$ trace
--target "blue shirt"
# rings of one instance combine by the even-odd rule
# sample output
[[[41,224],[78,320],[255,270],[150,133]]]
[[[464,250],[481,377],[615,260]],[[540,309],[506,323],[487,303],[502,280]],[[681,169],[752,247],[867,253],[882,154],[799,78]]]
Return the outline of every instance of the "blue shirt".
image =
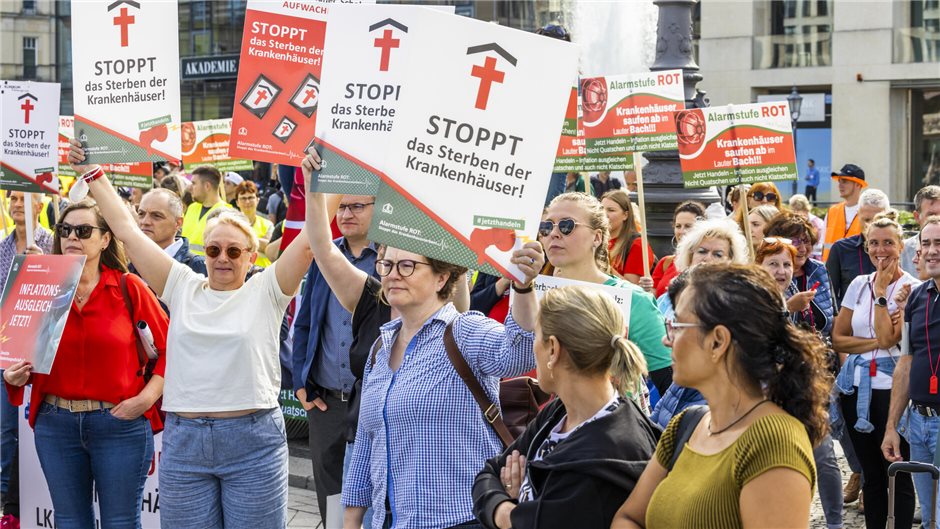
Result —
[[[398,318],[381,327],[382,348],[377,352],[375,365],[366,364],[358,429],[351,464],[343,486],[342,503],[347,506],[371,506],[373,510],[373,529],[382,528],[386,515],[385,501],[388,497],[395,529],[442,529],[474,520],[471,492],[475,478],[487,460],[502,452],[503,446],[468,389],[448,359],[443,340],[445,328],[451,322],[458,347],[492,402],[498,403],[500,378],[517,376],[534,368],[533,333],[521,330],[509,314],[505,326],[475,311],[458,315],[452,304],[447,304],[431,317],[407,345],[401,365],[393,372],[389,366],[390,350],[403,323]]]
[[[349,350],[353,340],[351,324],[352,315],[342,305],[331,291],[328,299],[317,351],[309,376],[320,387],[347,393],[351,391],[356,379],[350,368]],[[371,243],[363,249],[359,257],[353,255],[345,238],[341,238],[337,246],[345,257],[357,268],[367,274],[373,275],[377,254],[374,244]]]
[[[805,178],[808,186],[818,187],[820,182],[820,174],[818,170],[814,167],[812,168],[808,168],[807,174]]]
[[[929,394],[929,382],[940,357],[940,303],[937,302],[940,297],[935,280],[928,280],[913,289],[909,297],[904,315],[905,321],[905,338],[902,338],[902,352],[912,355],[909,392],[911,400],[916,403],[936,406],[940,405],[940,394]],[[932,357],[934,366],[929,365]],[[940,369],[936,373],[940,377]]]

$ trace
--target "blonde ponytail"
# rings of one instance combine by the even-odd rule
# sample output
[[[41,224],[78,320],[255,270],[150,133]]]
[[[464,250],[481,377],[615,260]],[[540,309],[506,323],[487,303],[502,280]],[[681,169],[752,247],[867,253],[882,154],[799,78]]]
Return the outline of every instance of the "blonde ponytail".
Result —
[[[616,336],[610,341],[614,348],[609,372],[615,388],[621,396],[635,398],[643,393],[643,378],[647,373],[647,364],[645,358],[639,348],[632,342],[622,336]]]

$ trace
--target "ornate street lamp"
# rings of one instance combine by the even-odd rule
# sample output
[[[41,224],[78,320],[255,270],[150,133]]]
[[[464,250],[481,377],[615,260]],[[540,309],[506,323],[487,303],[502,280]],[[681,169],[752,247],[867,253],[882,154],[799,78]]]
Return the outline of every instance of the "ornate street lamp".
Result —
[[[793,84],[791,92],[788,96],[787,100],[791,117],[791,126],[793,134],[794,149],[796,149],[798,121],[801,113],[801,107],[803,98],[798,91],[796,86]],[[793,181],[791,195],[797,193],[798,189],[799,177],[797,180]],[[797,156],[796,161],[797,168],[799,166],[799,160]]]

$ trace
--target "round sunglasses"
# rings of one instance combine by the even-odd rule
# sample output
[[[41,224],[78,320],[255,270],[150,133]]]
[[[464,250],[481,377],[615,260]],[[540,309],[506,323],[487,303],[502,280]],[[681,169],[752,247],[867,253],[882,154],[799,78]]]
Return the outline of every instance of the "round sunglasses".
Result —
[[[557,224],[559,232],[564,236],[570,235],[578,225],[585,226],[587,225],[576,221],[570,218],[560,219]],[[555,221],[540,221],[538,233],[543,237],[547,237],[553,232],[555,225]]]
[[[248,248],[229,247],[224,250],[227,257],[232,260],[240,258],[243,252],[248,252],[252,251]],[[216,258],[220,256],[223,250],[217,245],[209,245],[205,247],[205,253],[207,257]]]
[[[760,202],[764,201],[765,199],[769,202],[775,202],[777,198],[777,194],[773,192],[769,192],[765,193],[760,191],[757,191],[752,194],[753,200]]]

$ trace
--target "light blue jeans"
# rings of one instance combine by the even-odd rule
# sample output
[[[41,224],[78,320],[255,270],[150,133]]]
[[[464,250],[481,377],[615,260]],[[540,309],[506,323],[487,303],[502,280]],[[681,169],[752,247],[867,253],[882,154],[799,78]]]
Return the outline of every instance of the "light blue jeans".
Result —
[[[220,419],[187,419],[168,412],[163,437],[163,450],[159,475],[161,510],[161,526],[165,529],[283,529],[287,523],[288,487],[288,452],[284,419],[279,407],[236,418]]]
[[[346,478],[351,462],[354,449],[354,443],[347,443],[344,457],[343,470],[343,481],[345,482]],[[372,525],[373,510],[370,506],[364,515],[362,527],[366,529],[370,529]]]
[[[817,486],[828,529],[843,529],[843,492],[841,472],[836,460],[832,439],[828,434],[814,450],[813,454],[817,470]]]
[[[907,427],[906,437],[910,445],[910,457],[912,461],[924,462],[933,464],[937,447],[938,433],[940,426],[940,417],[928,417],[909,409],[906,415],[908,419],[906,423]],[[922,525],[925,529],[932,521],[930,504],[932,497],[933,481],[929,474],[923,473],[918,473],[912,475],[922,514]],[[938,509],[934,516],[940,516],[940,509]]]

